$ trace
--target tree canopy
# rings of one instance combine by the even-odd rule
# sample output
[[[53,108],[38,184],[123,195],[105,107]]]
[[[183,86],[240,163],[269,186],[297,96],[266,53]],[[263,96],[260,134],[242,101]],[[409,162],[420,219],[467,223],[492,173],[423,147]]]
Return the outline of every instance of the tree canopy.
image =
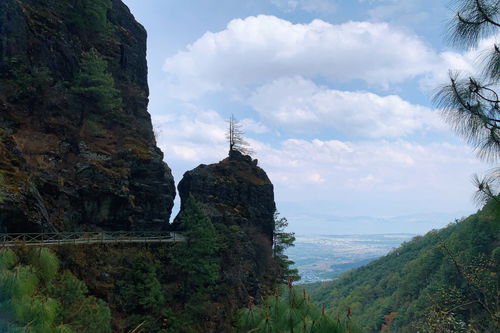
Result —
[[[82,54],[80,69],[76,76],[72,87],[72,91],[86,100],[91,102],[94,106],[96,110],[101,110],[105,112],[110,112],[115,111],[121,108],[122,102],[119,91],[115,87],[115,83],[112,75],[108,72],[107,68],[108,64],[95,49],[91,50]]]
[[[500,101],[499,97],[500,59],[500,46],[494,41],[490,47],[488,52],[482,60],[482,71],[468,75],[454,71],[450,71],[450,82],[439,89],[434,96],[434,103],[441,108],[444,118],[458,134],[472,144],[479,158],[485,161],[496,163],[500,158]],[[457,14],[451,22],[449,29],[451,42],[455,45],[462,47],[476,47],[482,38],[489,37],[499,32],[500,24],[500,8],[498,0],[463,0],[457,2]],[[475,176],[474,182],[478,189],[476,196],[477,201],[483,203],[490,199],[495,198],[500,186],[500,169],[497,165],[488,175],[483,177]]]
[[[287,248],[295,246],[294,242],[296,238],[294,233],[285,231],[288,226],[288,220],[284,217],[280,217],[278,212],[276,211],[274,215],[274,221],[275,221],[273,237],[273,256],[278,265],[281,282],[285,282],[291,279],[295,281],[300,280],[300,276],[297,269],[290,267],[295,263],[289,259],[285,252]]]

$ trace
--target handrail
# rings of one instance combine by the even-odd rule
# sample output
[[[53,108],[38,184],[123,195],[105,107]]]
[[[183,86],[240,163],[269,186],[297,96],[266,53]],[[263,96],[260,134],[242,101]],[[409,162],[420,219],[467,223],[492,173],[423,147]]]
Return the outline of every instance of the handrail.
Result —
[[[170,242],[180,242],[184,241],[184,237],[173,232],[145,231],[100,231],[98,232],[70,232],[48,233],[0,233],[0,247],[16,246],[22,244],[29,246],[44,246],[53,245],[72,244],[77,245],[84,244],[107,243],[147,243]]]

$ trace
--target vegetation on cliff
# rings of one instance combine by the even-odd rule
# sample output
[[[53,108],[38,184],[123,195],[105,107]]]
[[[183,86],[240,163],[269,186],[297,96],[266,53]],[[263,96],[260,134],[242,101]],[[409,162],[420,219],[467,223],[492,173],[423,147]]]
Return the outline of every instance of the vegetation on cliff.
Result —
[[[29,249],[19,247],[16,251],[8,249],[0,249],[0,332],[20,332],[47,333],[58,332],[62,333],[81,332],[89,332],[104,333],[111,332],[111,311],[103,301],[88,295],[87,287],[69,271],[60,269],[60,263],[57,257],[52,251],[42,248]]]
[[[148,94],[146,52],[146,31],[135,20],[125,5],[120,0],[79,0],[57,1],[6,0],[0,2],[0,120],[0,173],[5,180],[0,185],[0,232],[112,229],[148,229],[159,228],[168,223],[175,193],[174,182],[169,168],[163,161],[163,154],[156,145],[150,116],[147,110]]]
[[[321,308],[313,304],[305,291],[299,292],[294,288],[290,279],[288,283],[288,287],[281,290],[281,294],[277,292],[274,296],[270,296],[258,306],[251,304],[246,308],[239,311],[237,322],[237,331],[244,333],[252,332],[259,333],[275,333],[286,332],[309,333],[353,333],[360,332],[356,325],[351,319],[351,313],[349,309],[342,313],[333,311],[330,309],[326,310],[324,306]]]
[[[91,50],[82,54],[79,72],[76,75],[71,87],[72,91],[80,97],[82,103],[79,103],[81,111],[81,117],[82,121],[87,118],[84,113],[89,104],[96,106],[98,114],[104,114],[111,113],[118,110],[121,106],[122,101],[119,96],[119,92],[115,87],[113,76],[107,70],[108,64],[95,49]],[[85,101],[90,101],[90,103],[85,103]]]

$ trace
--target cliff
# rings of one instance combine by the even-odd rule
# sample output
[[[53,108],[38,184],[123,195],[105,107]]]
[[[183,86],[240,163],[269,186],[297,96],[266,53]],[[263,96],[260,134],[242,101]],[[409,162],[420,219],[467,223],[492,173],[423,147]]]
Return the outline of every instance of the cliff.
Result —
[[[274,226],[274,213],[276,209],[274,199],[273,186],[263,169],[257,166],[257,161],[236,151],[231,151],[230,156],[216,164],[206,165],[201,165],[194,169],[185,173],[178,186],[178,190],[181,200],[181,210],[174,223],[175,227],[182,228],[179,219],[185,210],[188,198],[191,196],[204,207],[204,213],[209,217],[217,231],[219,242],[222,246],[220,251],[221,277],[219,283],[223,288],[224,292],[220,294],[217,301],[225,305],[225,313],[234,313],[236,309],[246,305],[254,299],[260,300],[261,296],[268,295],[274,292],[279,275],[279,270],[272,256],[272,245]]]
[[[256,227],[270,241],[272,241],[274,226],[274,213],[276,209],[274,198],[273,186],[263,169],[257,166],[257,161],[236,151],[232,151],[229,157],[215,164],[207,165],[203,164],[192,170],[185,173],[178,186],[179,193],[181,200],[181,212],[190,194],[198,201],[203,203],[206,209],[206,213],[211,219],[213,223],[221,223],[227,225],[237,225],[241,227]]]
[[[175,193],[173,178],[155,141],[150,116],[147,110],[148,94],[146,52],[146,32],[120,0],[1,0],[0,5],[0,232],[30,232],[43,230],[128,229],[158,228],[169,221]]]

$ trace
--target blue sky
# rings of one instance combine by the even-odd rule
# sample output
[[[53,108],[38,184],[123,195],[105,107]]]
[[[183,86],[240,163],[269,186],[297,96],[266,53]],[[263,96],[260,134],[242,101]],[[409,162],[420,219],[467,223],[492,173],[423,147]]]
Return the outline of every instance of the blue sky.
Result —
[[[151,114],[159,143],[178,183],[184,172],[199,165],[217,162],[226,156],[228,148],[225,139],[226,119],[233,113],[243,126],[261,167],[266,171],[274,184],[278,210],[289,219],[291,230],[300,233],[324,233],[335,234],[401,232],[422,233],[473,212],[471,174],[486,170],[489,166],[478,161],[469,147],[449,130],[430,101],[433,90],[445,82],[449,68],[472,72],[476,70],[476,58],[492,40],[486,40],[476,50],[459,50],[448,47],[445,40],[446,24],[453,12],[446,1],[433,0],[247,0],[200,0],[184,1],[162,0],[123,0],[148,31],[148,54]]]

